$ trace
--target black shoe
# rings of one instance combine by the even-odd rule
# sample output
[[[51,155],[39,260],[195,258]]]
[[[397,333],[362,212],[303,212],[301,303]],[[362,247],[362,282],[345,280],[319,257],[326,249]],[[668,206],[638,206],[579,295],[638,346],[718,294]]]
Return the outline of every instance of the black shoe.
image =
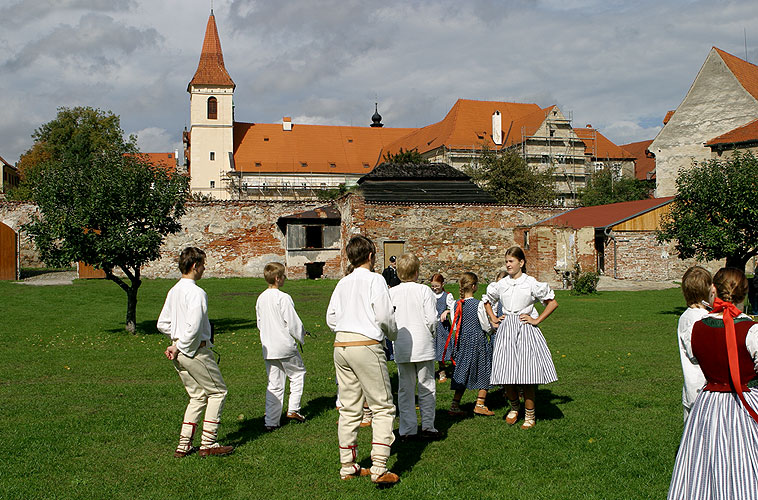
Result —
[[[421,433],[421,438],[425,440],[438,440],[442,438],[443,437],[441,432],[437,430],[422,430]]]

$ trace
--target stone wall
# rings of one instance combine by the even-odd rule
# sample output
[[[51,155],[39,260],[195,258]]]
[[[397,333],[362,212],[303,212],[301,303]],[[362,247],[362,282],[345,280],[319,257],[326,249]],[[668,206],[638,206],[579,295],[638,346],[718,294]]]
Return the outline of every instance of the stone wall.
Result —
[[[5,224],[18,233],[19,237],[20,253],[20,267],[43,267],[44,265],[40,259],[33,242],[27,233],[21,230],[21,226],[30,222],[37,211],[36,205],[25,202],[2,201],[0,204],[0,220]]]

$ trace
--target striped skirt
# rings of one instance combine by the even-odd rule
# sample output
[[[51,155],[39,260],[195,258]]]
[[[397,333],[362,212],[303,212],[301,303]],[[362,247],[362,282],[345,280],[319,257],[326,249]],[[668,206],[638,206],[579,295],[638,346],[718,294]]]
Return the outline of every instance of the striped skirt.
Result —
[[[678,451],[667,499],[723,499],[758,500],[758,425],[741,405],[736,393],[726,393],[702,391],[695,400],[684,430],[680,447]],[[753,409],[758,409],[758,391],[744,392],[745,399]]]
[[[546,384],[558,380],[555,367],[544,337],[540,329],[532,325],[520,322],[518,314],[508,314],[501,322],[494,338],[492,363],[491,384],[495,385],[508,384]]]

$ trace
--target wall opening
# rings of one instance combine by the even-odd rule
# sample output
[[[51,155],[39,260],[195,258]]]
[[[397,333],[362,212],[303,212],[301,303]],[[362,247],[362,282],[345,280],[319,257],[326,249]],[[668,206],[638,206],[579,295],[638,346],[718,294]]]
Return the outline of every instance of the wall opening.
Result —
[[[322,277],[325,263],[323,262],[314,262],[305,264],[306,274],[307,279],[318,279]]]
[[[305,248],[324,248],[323,241],[323,226],[305,226]]]

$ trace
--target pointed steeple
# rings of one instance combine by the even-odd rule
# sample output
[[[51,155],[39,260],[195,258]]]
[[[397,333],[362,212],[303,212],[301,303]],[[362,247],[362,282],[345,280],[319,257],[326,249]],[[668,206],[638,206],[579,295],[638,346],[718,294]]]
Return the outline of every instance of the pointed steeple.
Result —
[[[222,50],[214,15],[212,10],[208,20],[200,60],[196,72],[188,86],[188,92],[191,85],[219,85],[236,87],[225,68],[223,58]]]

